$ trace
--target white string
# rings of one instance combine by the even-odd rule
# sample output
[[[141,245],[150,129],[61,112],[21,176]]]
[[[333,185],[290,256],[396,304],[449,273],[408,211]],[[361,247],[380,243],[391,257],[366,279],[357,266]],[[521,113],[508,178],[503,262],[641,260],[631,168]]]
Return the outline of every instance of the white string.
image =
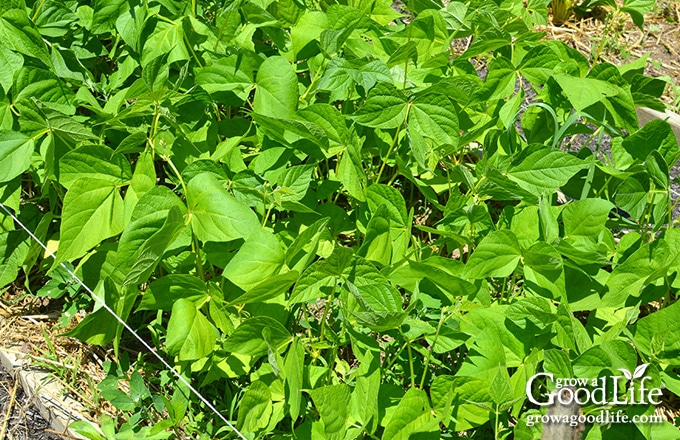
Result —
[[[155,357],[170,371],[176,376],[178,380],[188,387],[191,392],[195,395],[211,410],[233,431],[243,440],[249,440],[231,423],[195,388],[173,367],[161,356],[140,336],[100,298],[72,271],[63,263],[60,263],[61,267],[67,271],[92,297],[97,302],[106,310],[127,330]],[[6,206],[0,202],[0,207],[37,243],[56,261],[56,255],[41,242]]]

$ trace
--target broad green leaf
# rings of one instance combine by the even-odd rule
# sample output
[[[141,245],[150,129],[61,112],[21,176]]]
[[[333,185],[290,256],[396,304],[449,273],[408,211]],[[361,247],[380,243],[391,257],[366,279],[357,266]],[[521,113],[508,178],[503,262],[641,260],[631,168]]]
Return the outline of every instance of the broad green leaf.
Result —
[[[283,265],[285,257],[285,253],[275,235],[265,229],[260,229],[250,235],[238,252],[225,268],[222,275],[236,285],[247,291],[254,287],[260,283],[277,274]]]
[[[242,295],[235,299],[230,301],[230,304],[245,304],[264,301],[275,298],[288,291],[293,284],[298,279],[299,273],[294,270],[282,274],[269,277],[263,281],[251,288]]]
[[[367,350],[363,356],[355,352],[360,361],[359,368],[357,372],[356,385],[350,397],[349,409],[350,417],[355,419],[371,434],[377,426],[377,419],[379,415],[379,403],[378,399],[380,384],[380,363],[377,354],[372,354],[371,350]]]
[[[286,251],[286,265],[292,270],[302,271],[314,260],[322,234],[326,229],[326,227],[329,222],[329,218],[322,218],[311,225],[299,234],[291,244]]]
[[[253,105],[253,110],[257,113],[267,116],[277,118],[282,118],[291,117],[297,108],[298,98],[298,81],[294,70],[290,63],[281,57],[269,57],[261,64],[256,77],[256,90]]]
[[[448,146],[457,147],[459,135],[458,118],[455,108],[449,99],[445,95],[432,94],[428,94],[416,99],[412,104],[409,115],[410,127],[419,131],[421,135],[433,139],[438,147]]]
[[[214,349],[219,333],[217,330],[197,308],[195,303],[189,300],[182,298],[173,303],[170,319],[167,325],[166,345],[166,349],[169,354],[173,356],[178,356],[180,360],[195,360],[200,359],[210,354]]]
[[[117,185],[123,184],[130,181],[132,174],[128,160],[123,156],[104,146],[98,145],[87,145],[71,151],[62,157],[59,163],[60,166],[59,183],[69,189],[77,179],[94,179],[105,180]]]
[[[378,128],[395,128],[401,125],[405,120],[408,105],[406,97],[390,83],[380,82],[369,93],[367,99],[361,107],[352,117],[358,123],[366,126]]]
[[[120,324],[109,311],[102,307],[100,307],[89,314],[73,329],[65,333],[65,335],[77,338],[89,344],[102,345],[110,343],[116,336]],[[100,295],[111,308],[117,312],[115,304],[120,297],[118,290],[110,278],[106,278],[101,285],[101,289],[105,292]]]
[[[75,107],[73,104],[73,99],[74,95],[70,88],[50,71],[32,67],[24,66],[16,75],[13,87],[15,105],[17,106],[22,113],[29,113],[34,112],[35,106],[34,99],[48,107],[67,115],[71,115],[75,113]]]
[[[511,167],[508,173],[509,177],[528,189],[538,191],[543,193],[552,191],[566,184],[571,177],[586,166],[586,163],[574,156],[560,150],[550,149],[543,147],[537,147],[528,150],[518,164]]]
[[[243,396],[240,402],[237,422],[236,427],[244,432],[256,432],[266,427],[272,414],[272,396],[269,388],[262,380],[257,380],[252,382]]]
[[[0,287],[3,287],[15,281],[24,260],[29,250],[28,236],[19,231],[10,231],[8,232],[0,233]]]
[[[161,212],[160,215],[143,217],[129,224],[121,235],[117,255],[117,268],[126,274],[123,286],[130,284],[137,285],[146,282],[151,273],[155,269],[169,245],[177,238],[184,227],[184,219],[178,207],[172,207],[167,214]]]
[[[4,11],[0,17],[0,44],[12,50],[41,60],[49,64],[50,56],[40,34],[33,23],[28,16],[24,7],[20,9],[11,9]]]
[[[86,252],[106,239],[122,232],[124,212],[123,201],[115,184],[105,180],[93,179],[83,179],[75,182],[67,192],[64,201],[60,231],[59,249],[56,263],[71,261],[83,256]]]
[[[288,331],[276,320],[272,318],[264,316],[258,316],[246,320],[237,327],[233,334],[230,335],[224,344],[224,349],[230,352],[245,354],[255,357],[259,357],[267,352],[267,344],[264,339],[262,330],[267,329],[270,331],[269,340],[277,348],[290,341],[291,337]]]
[[[168,58],[167,62],[171,64],[178,61],[185,61],[191,58],[190,52],[187,46],[187,42],[190,42],[184,27],[184,20],[180,19],[169,23],[165,21],[156,20],[154,30],[147,38],[142,41],[143,47],[141,61],[141,65],[145,66],[153,59],[164,54],[168,54]]]
[[[507,230],[500,230],[489,233],[478,245],[466,264],[466,269],[464,273],[466,278],[480,279],[490,277],[507,277],[513,272],[519,262],[521,254],[520,248],[517,239],[513,233]]]
[[[0,131],[0,183],[9,181],[20,175],[29,168],[34,148],[34,141],[30,138],[18,132],[8,131]]]
[[[643,214],[647,204],[650,187],[650,179],[646,173],[640,173],[628,177],[616,190],[615,201],[617,205],[631,216],[635,220],[639,220]]]
[[[546,46],[536,46],[527,52],[522,61],[519,67],[521,74],[531,83],[536,86],[542,85],[546,83],[548,78],[552,76],[555,66],[561,62],[559,56],[550,48]]]
[[[195,82],[210,94],[223,93],[233,93],[240,101],[245,101],[254,83],[252,75],[245,72],[239,68],[239,60],[237,56],[229,56],[231,57],[222,58],[213,64],[197,70]]]
[[[581,112],[586,108],[608,97],[612,97],[617,95],[618,91],[615,86],[605,81],[591,78],[579,78],[560,73],[553,76],[562,89],[562,91],[577,111]]]
[[[356,288],[352,283],[347,282],[350,291],[362,306],[369,311],[378,312],[402,312],[402,302],[401,293],[389,284],[366,284]]]
[[[349,60],[339,57],[335,57],[329,61],[324,73],[319,82],[319,89],[330,92],[330,102],[334,101],[348,99],[355,91],[357,85],[362,87],[365,93],[374,87],[376,83],[392,83],[393,81],[389,68],[382,62],[378,60],[369,61]]]
[[[563,349],[550,349],[544,351],[544,359],[543,368],[545,372],[554,374],[558,378],[569,378],[574,377],[574,374],[571,361],[570,362],[569,356]]]
[[[223,242],[247,237],[261,229],[260,223],[255,213],[247,206],[229,194],[221,183],[211,173],[203,173],[190,180],[187,186],[187,198],[189,209],[190,223],[198,239],[204,242],[209,241]]]
[[[621,11],[629,13],[633,21],[638,27],[638,28],[642,29],[644,24],[644,15],[648,14],[654,10],[655,4],[655,0],[625,0],[621,9]]]
[[[300,413],[302,401],[302,390],[304,375],[304,364],[305,352],[300,339],[295,337],[285,357],[284,366],[285,379],[284,383],[286,400],[289,408],[289,412],[293,421],[297,420]]]
[[[0,85],[4,90],[5,94],[7,94],[12,86],[15,73],[20,70],[23,65],[24,61],[22,56],[15,53],[3,45],[0,45],[0,64],[4,66],[3,70],[0,73]]]
[[[158,310],[171,311],[174,303],[181,298],[198,304],[208,297],[208,290],[205,283],[195,276],[184,274],[169,274],[152,282],[143,295],[138,310]]]
[[[296,283],[288,302],[289,305],[312,300],[319,298],[324,298],[330,295],[334,286],[337,284],[337,278],[333,274],[326,270],[326,266],[324,261],[318,261],[308,267]]]
[[[151,92],[160,90],[164,87],[169,75],[169,68],[167,61],[169,53],[164,53],[152,59],[151,59],[142,66],[142,78]]]
[[[381,205],[385,206],[389,214],[389,218],[391,222],[400,227],[406,226],[408,222],[408,217],[404,197],[394,188],[386,185],[378,184],[374,184],[369,187],[366,194],[368,205],[371,212],[376,212]]]
[[[660,120],[653,120],[629,136],[623,139],[621,145],[626,152],[634,159],[644,162],[651,152],[655,150],[661,153],[669,167],[674,166],[680,156],[680,148],[668,122]]]
[[[429,400],[425,392],[416,388],[410,388],[403,397],[392,414],[386,427],[383,436],[384,438],[406,440],[410,438],[413,434],[432,431],[437,429],[437,422],[434,418],[431,411]]]
[[[346,428],[350,398],[350,389],[348,385],[344,384],[338,384],[336,385],[330,385],[312,390],[310,393],[324,426],[324,430],[327,439],[343,439]]]
[[[601,199],[588,198],[570,203],[566,206],[562,212],[562,219],[564,223],[565,238],[578,236],[587,237],[597,240],[604,227],[610,211],[614,206],[611,202]]]
[[[357,251],[357,255],[362,256],[367,259],[378,263],[384,266],[390,265],[392,250],[392,246],[390,236],[390,222],[386,205],[380,205],[371,218],[367,226],[364,242],[361,248]]]
[[[657,278],[664,277],[664,273],[671,256],[668,244],[663,240],[658,240],[643,246],[612,271],[606,283],[608,290],[602,300],[602,306],[620,306],[630,297],[639,297],[643,287]]]
[[[508,374],[507,369],[503,367],[499,367],[498,371],[492,380],[489,387],[489,394],[492,400],[496,405],[500,405],[513,399],[513,393],[512,386],[510,382],[510,378]]]
[[[92,25],[91,30],[95,33],[103,33],[111,30],[119,15],[127,9],[127,2],[124,0],[95,0],[93,7]]]
[[[633,328],[633,341],[638,351],[645,356],[645,361],[650,361],[655,357],[662,360],[677,362],[679,357],[677,352],[680,348],[680,342],[671,336],[680,330],[680,302],[676,302],[671,305],[642,318],[637,322]]]

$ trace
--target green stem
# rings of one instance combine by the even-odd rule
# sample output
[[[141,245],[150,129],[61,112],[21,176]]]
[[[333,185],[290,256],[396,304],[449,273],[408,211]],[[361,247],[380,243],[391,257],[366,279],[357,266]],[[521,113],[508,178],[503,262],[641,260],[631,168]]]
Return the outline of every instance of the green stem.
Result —
[[[31,18],[31,21],[35,21],[40,11],[44,5],[46,1],[47,0],[42,0],[35,12]]]
[[[413,0],[409,0],[409,13],[410,19],[408,27],[408,34],[406,46],[406,59],[405,63],[404,72],[403,89],[405,89],[407,85],[407,76],[408,71],[410,47],[409,45],[411,41],[412,37],[412,31],[414,18],[413,7]]]
[[[391,370],[391,368],[398,358],[401,353],[406,347],[407,343],[405,342],[397,351],[388,364],[385,368],[385,370]]]
[[[316,82],[324,66],[324,65],[323,61],[317,70],[317,71],[313,77],[311,82],[309,86],[307,88],[304,93],[300,98],[299,101],[304,101],[312,89],[312,88]]]
[[[420,389],[422,389],[424,385],[425,380],[431,359],[434,348],[436,345],[441,328],[446,319],[451,315],[445,315],[445,308],[443,308],[441,312],[442,312],[436,331],[432,344],[428,351],[428,355],[425,361],[424,369],[419,386]]]
[[[398,126],[397,130],[391,144],[385,157],[383,160],[376,179],[374,183],[379,183],[382,174],[385,168],[392,151],[397,143],[402,128],[408,119],[409,114],[411,106],[409,102],[407,105],[407,110],[404,122]]]
[[[195,255],[196,261],[196,266],[198,274],[202,281],[205,281],[205,277],[200,250],[200,245],[199,247],[198,241],[195,235],[196,234],[192,234],[192,249]]]
[[[321,324],[319,340],[322,341],[324,340],[324,335],[326,324],[326,322],[331,305],[334,298],[337,286],[337,283],[334,283],[333,288],[331,294],[327,297],[326,302],[324,307],[324,311]]]
[[[407,340],[406,345],[407,343],[407,349],[409,361],[410,376],[411,386],[413,389],[415,386],[415,379],[413,363],[413,359],[411,346],[410,341]]]

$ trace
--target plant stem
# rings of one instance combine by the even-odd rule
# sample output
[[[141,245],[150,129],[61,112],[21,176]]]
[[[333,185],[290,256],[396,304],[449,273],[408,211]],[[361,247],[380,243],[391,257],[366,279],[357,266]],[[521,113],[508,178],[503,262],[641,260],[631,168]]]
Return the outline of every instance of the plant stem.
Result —
[[[403,123],[399,125],[396,132],[391,144],[385,157],[383,160],[376,179],[374,183],[379,183],[382,174],[385,168],[392,151],[397,143],[400,133],[402,129],[408,118],[410,111],[411,105],[410,102],[407,106],[406,116]]]
[[[337,283],[334,283],[333,288],[331,294],[327,297],[326,302],[324,306],[324,311],[321,324],[320,331],[319,340],[322,341],[324,340],[324,335],[327,317],[333,300],[334,298],[337,286]]]
[[[407,349],[409,361],[410,376],[411,386],[412,388],[415,387],[415,379],[413,363],[413,359],[411,346],[410,341],[407,340],[406,345],[407,343]]]
[[[425,361],[424,369],[419,386],[420,389],[422,389],[424,385],[425,380],[431,359],[434,348],[436,345],[441,328],[446,319],[452,315],[447,316],[445,312],[445,308],[443,308],[441,315],[432,344],[428,351],[428,355]]]

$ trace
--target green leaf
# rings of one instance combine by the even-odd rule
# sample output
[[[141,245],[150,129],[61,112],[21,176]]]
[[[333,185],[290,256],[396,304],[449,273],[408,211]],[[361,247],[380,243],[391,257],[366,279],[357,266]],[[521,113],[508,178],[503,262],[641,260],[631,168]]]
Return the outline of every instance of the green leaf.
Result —
[[[5,94],[7,94],[12,86],[15,73],[20,70],[23,65],[24,61],[22,56],[15,53],[10,50],[4,45],[0,45],[0,64],[5,66],[1,72],[0,70],[0,85],[4,90]]]
[[[503,367],[499,367],[498,371],[491,381],[489,388],[489,394],[493,402],[498,405],[511,401],[514,395],[507,369]]]
[[[0,131],[0,183],[9,181],[20,175],[29,168],[34,148],[34,141],[30,138],[18,132],[8,131]]]
[[[109,181],[96,179],[82,179],[75,182],[67,192],[64,201],[60,231],[59,249],[56,264],[66,261],[72,261],[82,256],[105,239],[116,235],[122,232],[124,212],[123,201],[116,186]]]
[[[550,149],[543,147],[536,147],[536,148],[525,150],[523,157],[519,159],[519,163],[511,167],[507,175],[529,190],[538,191],[544,193],[550,192],[566,184],[571,177],[579,171],[586,167],[586,163],[574,156],[559,150]]]
[[[285,257],[285,253],[276,237],[270,232],[263,229],[260,229],[249,236],[241,248],[225,268],[222,275],[236,285],[247,291],[272,276],[277,274],[283,265]]]
[[[613,85],[605,81],[591,78],[579,78],[560,73],[553,76],[562,89],[562,91],[577,111],[581,112],[588,107],[603,100],[604,98],[616,96],[618,92],[617,88]]]
[[[121,13],[127,9],[127,2],[124,0],[95,0],[93,7],[93,11],[91,31],[95,33],[101,33],[106,32],[112,29],[114,24]]]
[[[245,432],[255,432],[267,427],[270,418],[272,414],[272,396],[269,388],[262,380],[257,380],[252,382],[244,394],[239,407],[237,423],[237,428]]]
[[[357,123],[371,127],[387,129],[399,127],[405,120],[408,103],[406,97],[390,83],[381,82],[371,89],[365,102],[360,108],[352,117]]]
[[[375,214],[382,204],[386,207],[389,214],[389,219],[398,227],[405,227],[409,221],[404,198],[397,189],[386,185],[378,184],[374,184],[369,187],[367,191],[366,196],[369,208]]]
[[[490,277],[506,277],[512,274],[520,260],[521,252],[516,236],[510,231],[507,230],[491,231],[479,244],[467,262],[464,274],[465,278],[480,279]]]
[[[565,237],[577,237],[575,236],[589,237],[596,241],[604,228],[606,220],[608,219],[609,213],[614,206],[611,202],[601,199],[588,198],[570,203],[566,206],[562,212],[562,217],[564,224]]]
[[[383,434],[383,438],[398,440],[408,440],[413,434],[432,431],[437,429],[437,423],[431,412],[429,400],[425,392],[416,388],[410,388],[402,398],[391,416]]]
[[[673,132],[669,123],[661,120],[653,120],[648,123],[637,131],[629,136],[623,139],[621,145],[632,158],[642,162],[644,162],[652,151],[656,150],[664,157],[666,164],[670,167],[674,166],[680,155],[680,147]]]
[[[166,52],[150,60],[143,65],[142,70],[142,78],[148,87],[152,92],[160,90],[164,87],[169,75],[169,68],[167,61],[169,54]]]
[[[128,160],[122,154],[117,154],[109,148],[101,145],[88,145],[76,149],[69,152],[62,157],[59,163],[59,183],[69,189],[77,179],[95,179],[104,180],[116,185],[120,185],[130,181],[132,174]]]
[[[678,351],[680,348],[680,342],[671,336],[680,330],[680,302],[676,302],[671,305],[642,318],[635,325],[633,331],[633,341],[638,351],[645,356],[645,360],[660,359],[674,364],[679,360]]]
[[[346,428],[350,398],[350,390],[348,385],[344,384],[339,384],[335,385],[330,385],[312,390],[310,393],[324,426],[324,431],[328,440],[343,439]]]
[[[389,265],[391,260],[392,248],[390,236],[390,222],[386,205],[380,205],[371,218],[367,226],[363,244],[356,254],[364,257],[369,260],[374,261],[384,266]]]
[[[436,94],[428,94],[418,98],[413,103],[409,115],[409,126],[419,131],[421,135],[433,139],[438,147],[446,146],[457,147],[459,135],[458,118],[455,108],[447,96]]]
[[[253,104],[253,108],[254,112],[267,116],[277,118],[284,118],[291,117],[296,110],[299,97],[298,92],[298,81],[294,69],[288,61],[281,57],[268,57],[260,66],[256,79],[257,86]]]
[[[10,232],[0,233],[0,287],[3,287],[15,281],[21,266],[29,250],[29,237],[21,232],[17,231],[8,231]]]
[[[249,355],[255,358],[267,353],[267,344],[264,339],[263,330],[267,328],[270,333],[269,340],[272,345],[278,348],[290,341],[291,337],[288,331],[276,320],[272,318],[264,316],[259,316],[248,319],[239,325],[234,332],[229,337],[224,344],[224,349],[231,352]]]
[[[229,56],[231,57],[221,58],[216,62],[211,65],[197,69],[195,82],[210,94],[223,93],[232,93],[242,102],[248,98],[248,95],[254,84],[252,75],[245,72],[239,68],[239,56]]]
[[[646,173],[640,173],[629,176],[616,190],[615,201],[617,205],[631,216],[635,220],[639,220],[643,214],[647,203],[650,186],[650,179]]]
[[[138,285],[146,281],[158,264],[169,245],[177,238],[184,227],[184,219],[178,207],[172,207],[166,215],[162,212],[155,216],[145,216],[130,223],[121,236],[117,254],[117,269],[126,274],[122,285]]]
[[[26,13],[25,7],[21,9],[11,9],[4,11],[0,17],[0,45],[4,46],[16,52],[39,59],[50,65],[50,56],[40,34]]]
[[[316,221],[299,234],[291,244],[286,251],[286,265],[293,270],[303,271],[314,259],[321,237],[330,219],[326,217]]]
[[[269,277],[263,281],[248,290],[247,292],[235,299],[230,301],[229,304],[246,304],[256,302],[260,302],[275,298],[288,291],[293,284],[299,277],[299,273],[295,270],[281,274]]]
[[[216,177],[210,173],[202,173],[190,180],[187,186],[187,198],[189,209],[190,223],[198,239],[204,242],[209,241],[223,242],[248,237],[253,233],[261,229],[260,223],[255,213],[243,203],[230,195]]]
[[[13,91],[16,94],[14,98],[15,104],[22,113],[28,115],[35,112],[36,107],[34,100],[39,102],[48,107],[67,115],[71,115],[75,113],[75,107],[73,103],[74,94],[66,84],[49,71],[33,67],[24,66],[16,75]]]
[[[629,13],[634,23],[642,30],[644,23],[644,15],[648,14],[654,10],[655,6],[655,0],[625,0],[621,11]]]
[[[214,349],[219,332],[197,308],[194,302],[186,299],[182,298],[173,303],[170,319],[167,325],[166,345],[166,349],[169,354],[173,356],[178,356],[180,360],[197,360],[209,355]]]
[[[206,284],[198,278],[194,276],[186,274],[169,274],[156,280],[149,285],[146,291],[143,295],[138,310],[158,310],[171,311],[174,303],[181,298],[198,304],[208,297],[208,292]]]
[[[300,414],[302,399],[302,390],[304,374],[304,364],[305,352],[300,339],[295,337],[286,355],[284,363],[284,368],[285,378],[284,385],[286,400],[289,408],[289,412],[293,421],[297,420]]]
[[[326,266],[324,261],[318,261],[309,266],[296,283],[288,302],[289,305],[326,297],[331,293],[333,286],[337,283],[337,279],[333,274],[326,270]]]

